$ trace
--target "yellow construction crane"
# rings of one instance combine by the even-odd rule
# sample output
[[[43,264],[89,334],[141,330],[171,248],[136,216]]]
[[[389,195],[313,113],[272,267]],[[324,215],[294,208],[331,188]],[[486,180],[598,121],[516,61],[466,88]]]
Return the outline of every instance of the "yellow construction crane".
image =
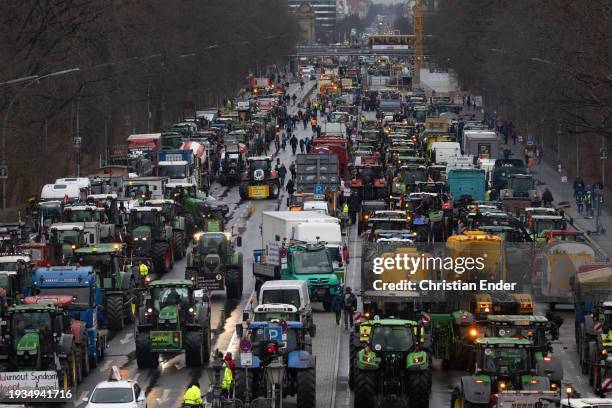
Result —
[[[420,72],[421,66],[423,59],[423,13],[422,0],[416,0],[415,3],[413,19],[414,17],[413,26],[414,24],[415,45],[415,50],[413,84],[420,84]]]

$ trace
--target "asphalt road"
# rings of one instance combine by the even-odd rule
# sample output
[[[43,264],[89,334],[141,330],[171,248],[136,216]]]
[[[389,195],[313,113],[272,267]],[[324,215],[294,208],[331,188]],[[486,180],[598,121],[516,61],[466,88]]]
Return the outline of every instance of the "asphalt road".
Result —
[[[134,326],[129,324],[123,331],[113,334],[109,342],[106,357],[78,387],[76,407],[84,407],[83,398],[88,397],[98,383],[107,379],[112,366],[118,366],[126,378],[137,380],[147,393],[147,404],[149,408],[181,407],[183,394],[190,381],[198,380],[204,392],[212,381],[213,372],[210,368],[195,369],[186,367],[183,354],[162,358],[158,369],[138,370],[135,359]],[[223,293],[214,292],[211,300],[213,338],[213,350],[217,349],[223,352],[232,351],[236,356],[238,345],[234,326],[241,321],[243,308],[253,289],[253,282],[251,266],[253,250],[262,247],[260,228],[263,211],[273,211],[285,208],[285,193],[277,200],[242,201],[239,196],[237,187],[223,187],[215,182],[211,191],[212,195],[229,205],[230,209],[227,230],[233,229],[234,233],[242,236],[244,264],[244,292],[240,301],[228,301]],[[330,407],[335,373],[334,369],[339,336],[333,334],[338,332],[335,328],[335,322],[331,313],[323,313],[320,305],[315,305],[315,320],[319,335],[313,339],[313,348],[316,356],[325,356],[317,358],[317,389],[318,407]],[[162,278],[183,278],[186,264],[184,259],[175,263],[172,270]],[[291,148],[287,145],[287,150],[275,155],[288,167],[294,157],[291,153]],[[297,134],[298,138],[310,136],[310,129],[305,130],[299,125]],[[299,84],[293,84],[290,88],[289,93],[304,94],[299,89]],[[289,408],[295,405],[295,399],[289,398],[283,404]],[[297,107],[291,107],[290,112],[297,111]],[[275,152],[273,147],[269,153]]]

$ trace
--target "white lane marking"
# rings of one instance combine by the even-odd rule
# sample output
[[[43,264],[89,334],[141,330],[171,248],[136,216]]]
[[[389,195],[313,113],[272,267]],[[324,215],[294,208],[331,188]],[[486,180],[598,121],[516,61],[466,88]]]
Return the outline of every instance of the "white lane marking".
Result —
[[[133,335],[133,333],[127,333],[124,337],[124,338],[120,340],[121,345],[122,344],[126,344],[132,341]]]
[[[83,399],[88,397],[89,393],[89,391],[84,391],[82,392],[81,392],[77,401],[74,402],[75,406],[79,406],[84,403]]]
[[[136,374],[132,376],[132,379],[133,381],[137,381],[140,375],[140,372],[137,372]]]
[[[225,351],[224,355],[231,351],[232,346],[234,342],[237,338],[237,334],[235,330],[234,330],[233,334],[231,338],[227,348]]]
[[[162,393],[161,397],[157,398],[156,399],[157,402],[161,404],[167,402],[169,399],[170,389],[164,389]]]

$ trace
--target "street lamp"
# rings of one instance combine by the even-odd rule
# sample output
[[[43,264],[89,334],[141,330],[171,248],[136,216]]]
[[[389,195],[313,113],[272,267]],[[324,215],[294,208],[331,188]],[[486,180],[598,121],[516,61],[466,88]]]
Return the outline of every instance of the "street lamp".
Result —
[[[284,363],[280,360],[280,357],[275,357],[271,362],[266,368],[265,373],[268,383],[272,384],[273,397],[275,402],[274,408],[278,408],[282,408],[282,386],[284,378],[285,371],[285,367]],[[276,396],[277,391],[275,387],[280,384],[280,390],[277,390],[280,394],[279,402],[279,406],[277,407],[276,404],[277,399]]]
[[[5,167],[7,165],[6,152],[6,138],[9,115],[11,108],[18,97],[25,89],[43,79],[63,75],[74,72],[79,71],[81,68],[72,68],[54,72],[40,76],[36,75],[16,79],[0,83],[0,85],[13,85],[20,84],[25,82],[25,84],[13,97],[7,106],[3,123],[2,140],[2,163]],[[7,202],[6,197],[6,189],[8,174],[7,170],[7,176],[2,178],[2,207],[5,211]]]

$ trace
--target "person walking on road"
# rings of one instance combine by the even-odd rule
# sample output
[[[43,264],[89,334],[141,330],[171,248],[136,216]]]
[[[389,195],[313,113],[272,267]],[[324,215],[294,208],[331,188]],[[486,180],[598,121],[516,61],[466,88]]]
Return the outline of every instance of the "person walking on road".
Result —
[[[332,300],[332,308],[335,314],[336,322],[336,323],[339,327],[341,321],[342,311],[344,307],[342,290],[338,290],[338,291],[335,295]]]
[[[278,171],[280,184],[281,184],[282,187],[284,184],[287,171],[287,170],[285,166],[283,162],[280,167]]]
[[[302,155],[305,151],[305,144],[304,139],[300,139],[299,144],[300,149],[300,153],[302,153]]]
[[[297,150],[298,141],[294,134],[293,136],[292,134],[291,140],[290,138],[290,142],[292,149],[293,155],[295,155]]]
[[[545,207],[551,207],[553,201],[553,197],[552,194],[548,188],[547,187],[542,195],[542,200]]]
[[[344,295],[344,326],[347,331],[350,323],[350,328],[353,328],[354,323],[353,318],[353,314],[357,307],[357,300],[355,296],[352,292],[350,287],[346,287],[346,291]]]
[[[286,152],[287,137],[285,133],[283,131],[282,135],[282,139],[281,146],[284,152],[285,150]]]
[[[295,161],[292,161],[292,162],[289,167],[289,170],[291,174],[291,180],[295,180],[296,176],[296,168]]]
[[[288,199],[287,200],[288,206],[291,201],[292,197],[295,192],[295,188],[294,184],[293,179],[289,179],[286,186],[286,190],[289,195]]]
[[[184,405],[192,407],[201,406],[203,402],[203,400],[199,384],[198,382],[192,382],[187,390],[184,395]]]

